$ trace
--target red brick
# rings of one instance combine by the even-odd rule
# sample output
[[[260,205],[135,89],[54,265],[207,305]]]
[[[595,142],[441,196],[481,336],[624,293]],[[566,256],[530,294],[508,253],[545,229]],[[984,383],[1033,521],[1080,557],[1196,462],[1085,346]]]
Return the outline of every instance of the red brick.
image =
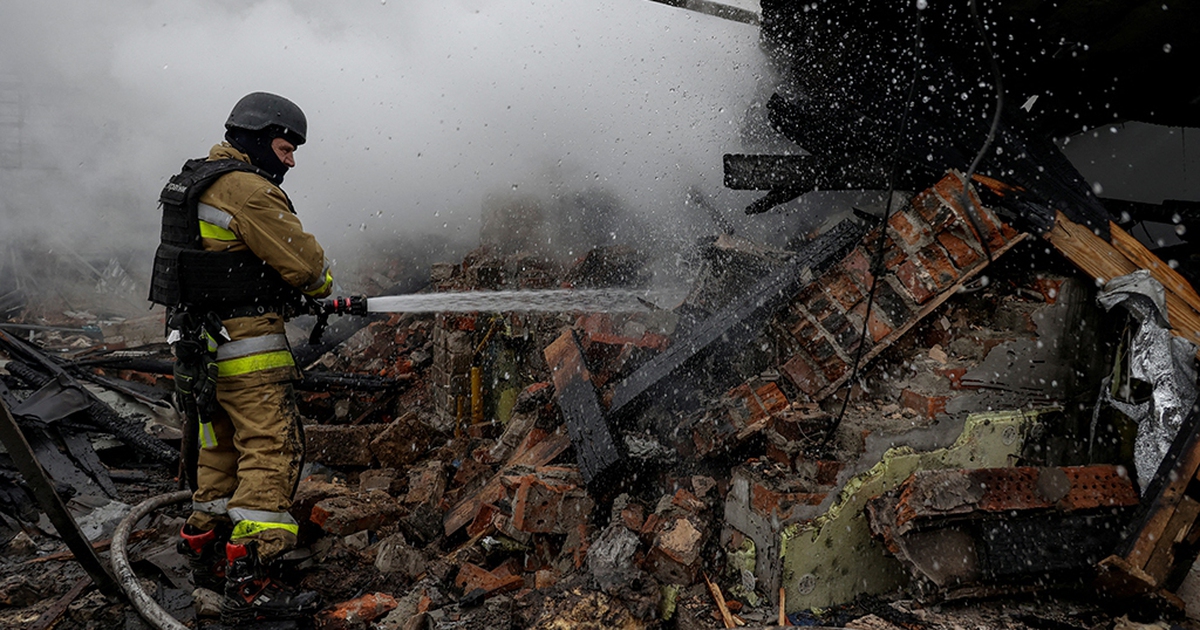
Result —
[[[518,530],[531,533],[547,533],[566,534],[580,522],[586,522],[590,517],[591,510],[594,504],[587,492],[571,483],[543,479],[533,476],[525,476],[517,487],[513,508],[513,526]]]
[[[888,223],[892,230],[902,241],[915,248],[919,246],[922,242],[925,235],[924,230],[925,226],[913,222],[909,215],[903,212],[896,212],[891,215]]]
[[[476,538],[491,531],[495,530],[494,517],[501,512],[496,506],[486,503],[480,505],[473,520],[467,527],[467,533],[469,537]]]
[[[331,497],[318,502],[312,509],[309,519],[328,533],[340,536],[344,536],[365,530],[376,530],[397,521],[402,513],[400,507],[390,495],[380,490],[372,490],[351,495]]]
[[[481,589],[488,596],[507,592],[521,588],[524,584],[524,579],[519,575],[510,575],[506,577],[498,577],[491,572],[471,563],[464,563],[455,579],[455,583],[465,595]]]
[[[973,190],[968,200],[971,205],[972,215],[983,232],[983,239],[987,241],[993,251],[1003,245],[1017,233],[1000,222],[988,209],[981,206],[977,196]],[[972,226],[974,232],[974,223],[961,205],[961,184],[956,176],[948,175],[935,186],[944,203],[951,208],[961,221]]]
[[[367,426],[324,425],[305,426],[306,456],[311,461],[334,466],[367,466],[372,463],[371,440],[375,433],[375,428]]]
[[[731,389],[726,396],[736,401],[746,412],[745,419],[741,418],[743,426],[756,423],[788,407],[789,401],[775,383],[769,382],[751,391],[749,384],[743,384]]]
[[[783,371],[797,388],[809,395],[815,395],[827,382],[809,363],[805,352],[801,351],[793,356],[781,366]]]
[[[700,513],[707,507],[705,503],[699,499],[691,492],[684,488],[679,488],[672,498],[672,504],[694,514]]]
[[[799,506],[813,506],[818,505],[826,498],[826,493],[786,492],[780,492],[768,487],[762,483],[752,480],[750,484],[750,496],[751,508],[760,515],[766,518],[777,518],[784,520],[791,516],[794,509]]]
[[[816,481],[819,485],[830,486],[836,484],[838,475],[844,466],[844,462],[836,460],[818,460],[817,467]]]
[[[817,295],[811,300],[804,304],[805,308],[810,312],[813,318],[819,322],[827,318],[834,313],[838,313],[841,311],[836,304],[822,293]]]
[[[924,270],[919,268],[911,261],[907,260],[894,268],[895,276],[901,283],[916,304],[923,304],[931,299],[936,295],[929,281],[923,278],[925,274]]]
[[[434,433],[429,427],[419,420],[417,414],[409,412],[396,419],[380,431],[378,426],[368,427],[376,432],[369,444],[370,452],[384,467],[404,468],[424,457],[434,441]]]
[[[404,499],[405,504],[424,504],[436,507],[440,503],[445,491],[447,483],[447,473],[445,465],[439,461],[429,461],[423,466],[409,470],[409,489]]]
[[[933,244],[917,254],[917,258],[925,268],[935,285],[939,294],[951,288],[959,278],[959,273],[939,245]]]
[[[863,251],[862,246],[856,248],[842,261],[841,266],[847,274],[854,280],[861,290],[865,291],[869,289],[873,280],[873,276],[870,271],[871,267],[871,259]]]
[[[831,382],[840,378],[847,370],[846,361],[842,360],[841,356],[831,343],[822,340],[821,344],[818,344],[817,351],[812,354],[812,358],[816,359],[817,365],[824,377]]]
[[[851,277],[844,271],[836,267],[821,278],[821,283],[827,295],[839,304],[843,310],[849,310],[864,299],[864,294],[860,291]]]
[[[899,403],[905,407],[913,410],[925,418],[932,419],[937,415],[945,412],[946,405],[950,397],[946,396],[927,395],[908,389],[904,389],[901,394]]]
[[[884,319],[880,317],[881,311],[878,302],[872,306],[870,317],[868,320],[868,332],[873,343],[877,343],[892,333],[893,329]],[[857,316],[860,321],[866,310],[866,303],[864,302],[857,306],[853,314]]]
[[[590,344],[594,343],[615,346],[622,346],[629,345],[661,351],[666,349],[669,344],[669,337],[647,331],[638,337],[625,336],[616,331],[610,315],[601,313],[581,316],[577,321],[577,327],[581,328],[584,334],[582,344],[586,350]]]
[[[943,231],[937,235],[938,242],[947,252],[954,265],[961,270],[967,270],[977,263],[982,257],[972,246],[951,231]]]
[[[935,368],[934,373],[948,379],[950,382],[951,389],[959,390],[962,389],[977,389],[972,387],[964,388],[961,382],[962,378],[968,370],[962,367],[954,368]]]
[[[794,469],[795,463],[793,454],[787,451],[768,440],[765,447],[765,456],[770,460],[790,469]]]
[[[889,236],[884,245],[885,249],[883,253],[883,265],[885,269],[892,269],[907,259],[907,255]]]
[[[800,320],[791,332],[794,338],[802,345],[806,347],[816,342],[821,333],[817,327],[812,321],[806,317]],[[797,308],[803,312],[803,309]]]
[[[706,533],[689,518],[680,516],[663,519],[655,530],[655,536],[646,560],[646,566],[649,571],[665,583],[690,585],[698,579],[703,563],[702,551]]]
[[[339,604],[331,610],[321,612],[316,618],[316,627],[320,630],[348,630],[364,628],[374,620],[398,607],[397,601],[391,596],[385,593],[371,593]]]
[[[918,215],[936,230],[942,226],[950,215],[949,210],[945,208],[934,189],[926,189],[912,198],[911,205]]]
[[[620,514],[622,522],[630,531],[639,532],[642,528],[646,519],[645,509],[640,503],[629,503],[622,509]]]

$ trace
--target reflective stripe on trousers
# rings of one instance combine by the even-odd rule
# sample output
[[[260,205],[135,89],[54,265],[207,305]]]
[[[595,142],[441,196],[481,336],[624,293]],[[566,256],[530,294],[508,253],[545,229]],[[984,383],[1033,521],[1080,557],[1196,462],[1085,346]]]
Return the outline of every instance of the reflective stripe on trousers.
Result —
[[[217,353],[218,377],[236,376],[258,371],[283,367],[291,367],[295,365],[286,336],[282,334],[271,334],[228,342],[219,347]]]
[[[201,512],[214,515],[228,515],[228,504],[230,499],[227,497],[210,501],[200,502],[193,501],[192,506],[192,510],[196,512]]]
[[[234,524],[231,540],[247,537],[268,529],[281,529],[298,535],[298,522],[287,512],[273,512],[240,508],[231,508],[227,511]]]

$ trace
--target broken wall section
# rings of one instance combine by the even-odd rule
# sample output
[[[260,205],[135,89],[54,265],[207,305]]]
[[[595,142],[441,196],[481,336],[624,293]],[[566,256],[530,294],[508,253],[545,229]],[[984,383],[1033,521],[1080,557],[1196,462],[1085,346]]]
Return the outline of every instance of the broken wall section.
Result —
[[[909,205],[892,214],[885,229],[876,228],[842,262],[799,294],[775,319],[776,327],[786,333],[781,341],[786,356],[781,369],[795,389],[817,401],[829,396],[848,379],[861,344],[862,362],[869,361],[953,295],[955,291],[987,265],[989,251],[993,260],[1025,237],[997,218],[971,190],[968,199],[982,233],[977,232],[962,205],[962,184],[958,173],[951,172],[933,187],[914,196]],[[876,278],[871,272],[872,258],[882,244],[884,274]],[[868,314],[868,297],[873,281],[876,285],[874,298]],[[861,336],[865,318],[867,322],[867,338]]]

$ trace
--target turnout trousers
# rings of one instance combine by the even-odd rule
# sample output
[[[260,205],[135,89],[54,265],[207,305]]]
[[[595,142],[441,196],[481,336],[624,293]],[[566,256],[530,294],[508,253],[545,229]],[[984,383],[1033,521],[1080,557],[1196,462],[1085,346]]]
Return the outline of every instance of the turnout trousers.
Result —
[[[187,523],[204,531],[224,526],[232,528],[231,540],[257,539],[261,556],[271,559],[295,546],[298,526],[289,513],[303,463],[304,446],[302,426],[291,383],[267,383],[235,390],[223,390],[218,386],[217,396],[220,407],[212,421],[217,446],[199,450],[197,475],[198,488],[193,497],[193,512]]]

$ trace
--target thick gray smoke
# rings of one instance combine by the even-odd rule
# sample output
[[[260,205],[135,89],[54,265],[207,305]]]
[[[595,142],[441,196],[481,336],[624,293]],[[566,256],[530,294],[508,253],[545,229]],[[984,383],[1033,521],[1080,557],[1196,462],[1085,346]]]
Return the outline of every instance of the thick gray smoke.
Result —
[[[670,231],[681,210],[705,224],[705,214],[683,208],[684,192],[692,184],[732,200],[725,207],[745,205],[743,196],[721,191],[721,153],[738,150],[740,125],[765,69],[756,28],[641,0],[489,2],[461,0],[330,3],[317,0],[201,1],[123,0],[112,2],[7,2],[0,6],[0,91],[21,97],[19,164],[0,165],[0,220],[4,234],[46,233],[62,244],[153,246],[157,236],[156,196],[164,181],[187,158],[202,155],[222,137],[224,120],[236,99],[255,89],[276,92],[295,100],[309,115],[309,136],[284,184],[305,223],[335,257],[347,257],[388,235],[427,234],[477,243],[481,200],[499,190],[544,196],[602,189],[658,229]]]

